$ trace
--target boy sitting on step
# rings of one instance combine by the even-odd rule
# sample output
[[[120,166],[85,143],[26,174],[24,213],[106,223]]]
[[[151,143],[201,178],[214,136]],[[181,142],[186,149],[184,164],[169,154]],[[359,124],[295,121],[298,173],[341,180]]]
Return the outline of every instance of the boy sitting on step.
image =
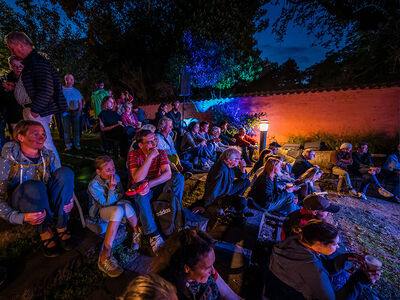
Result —
[[[98,261],[98,268],[110,277],[118,277],[123,271],[116,260],[112,255],[112,246],[118,230],[119,225],[124,217],[129,223],[133,229],[132,249],[138,250],[140,241],[140,234],[137,228],[137,218],[134,210],[130,202],[122,199],[124,192],[119,176],[115,172],[115,168],[113,160],[108,156],[100,156],[95,159],[96,176],[89,184],[88,191],[94,201],[93,206],[97,206],[100,218],[108,224],[105,235],[103,246]],[[95,211],[92,207],[90,211]]]

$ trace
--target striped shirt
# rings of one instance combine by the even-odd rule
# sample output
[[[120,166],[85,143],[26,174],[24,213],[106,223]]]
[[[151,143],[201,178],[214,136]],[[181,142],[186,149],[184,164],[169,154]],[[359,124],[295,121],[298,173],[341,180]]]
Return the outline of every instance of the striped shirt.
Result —
[[[158,149],[159,155],[153,159],[147,175],[145,180],[149,181],[161,176],[161,166],[169,164],[167,153],[163,150]],[[129,170],[140,168],[144,163],[146,156],[140,148],[136,150],[131,150],[128,155],[127,163]],[[130,184],[134,183],[131,177],[130,179]]]

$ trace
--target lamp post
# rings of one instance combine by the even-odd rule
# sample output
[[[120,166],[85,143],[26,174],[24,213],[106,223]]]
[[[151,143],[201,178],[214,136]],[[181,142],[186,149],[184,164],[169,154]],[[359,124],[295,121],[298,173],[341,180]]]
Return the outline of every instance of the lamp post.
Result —
[[[261,151],[265,149],[266,145],[266,139],[269,126],[269,121],[267,120],[261,120],[260,123],[259,127],[260,131],[260,146],[259,151],[261,154]]]

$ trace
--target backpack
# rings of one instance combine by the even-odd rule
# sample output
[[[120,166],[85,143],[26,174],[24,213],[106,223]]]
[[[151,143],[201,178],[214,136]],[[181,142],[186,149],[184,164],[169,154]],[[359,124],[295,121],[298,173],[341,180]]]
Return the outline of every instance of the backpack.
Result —
[[[169,190],[167,191],[163,191],[158,198],[151,203],[152,208],[156,223],[159,229],[163,235],[167,236],[171,235],[174,231],[183,229],[185,225],[185,217],[183,208],[181,203],[174,193]]]

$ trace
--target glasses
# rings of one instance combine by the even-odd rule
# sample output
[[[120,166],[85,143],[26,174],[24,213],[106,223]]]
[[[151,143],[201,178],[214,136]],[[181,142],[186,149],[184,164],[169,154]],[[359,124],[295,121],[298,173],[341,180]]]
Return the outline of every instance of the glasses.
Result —
[[[18,65],[12,64],[11,65],[12,68],[21,69],[25,66],[21,65]]]

